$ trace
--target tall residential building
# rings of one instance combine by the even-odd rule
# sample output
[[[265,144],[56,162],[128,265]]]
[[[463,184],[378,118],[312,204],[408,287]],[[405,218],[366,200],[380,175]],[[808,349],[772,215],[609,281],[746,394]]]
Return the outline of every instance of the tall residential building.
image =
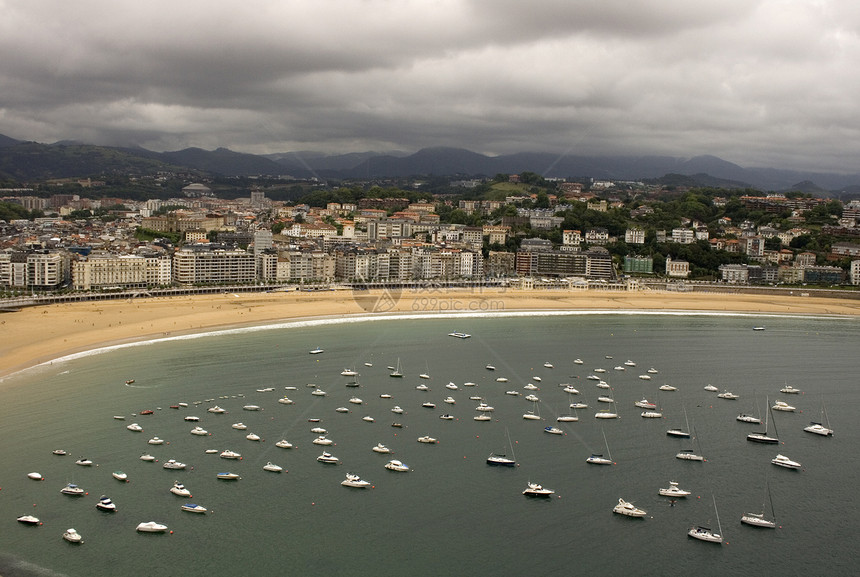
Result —
[[[227,248],[222,245],[199,244],[183,247],[174,254],[174,281],[181,285],[216,284],[232,284],[251,283],[256,280],[256,269],[254,255],[240,249]]]
[[[87,290],[110,287],[135,288],[145,288],[147,284],[147,258],[135,255],[92,254],[81,258],[72,263],[71,273],[73,288],[80,290]]]

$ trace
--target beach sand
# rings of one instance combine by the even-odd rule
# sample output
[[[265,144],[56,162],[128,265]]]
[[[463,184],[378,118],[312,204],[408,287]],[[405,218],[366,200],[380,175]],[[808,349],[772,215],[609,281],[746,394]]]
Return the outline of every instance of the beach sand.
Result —
[[[261,324],[312,317],[335,317],[360,314],[435,313],[530,310],[596,310],[705,311],[860,316],[860,300],[743,294],[713,294],[646,291],[636,292],[485,289],[446,289],[394,292],[370,291],[284,292],[141,298],[126,300],[67,303],[25,308],[16,312],[0,313],[0,377],[70,354],[109,345],[223,328]]]

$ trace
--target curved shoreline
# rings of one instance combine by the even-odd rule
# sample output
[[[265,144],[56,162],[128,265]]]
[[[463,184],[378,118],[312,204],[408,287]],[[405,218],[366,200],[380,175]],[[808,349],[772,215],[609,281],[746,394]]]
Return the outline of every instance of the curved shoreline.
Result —
[[[14,373],[49,362],[104,348],[239,329],[257,330],[283,323],[339,319],[388,320],[399,317],[448,318],[462,314],[479,315],[522,312],[612,314],[680,314],[801,315],[857,318],[860,314],[860,301],[823,298],[688,293],[583,291],[451,290],[438,289],[434,291],[406,291],[393,294],[381,291],[227,294],[57,304],[0,314],[0,383]]]

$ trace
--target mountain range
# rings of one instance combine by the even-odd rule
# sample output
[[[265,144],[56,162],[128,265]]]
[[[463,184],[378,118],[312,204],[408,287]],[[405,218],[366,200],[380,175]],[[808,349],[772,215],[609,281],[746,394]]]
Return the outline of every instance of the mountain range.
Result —
[[[150,174],[156,171],[185,171],[220,176],[287,175],[302,179],[315,177],[323,180],[372,179],[422,176],[479,177],[530,171],[546,177],[586,177],[598,180],[635,180],[651,179],[685,185],[736,188],[750,187],[767,191],[797,190],[819,194],[854,196],[860,194],[860,174],[797,171],[771,168],[747,168],[710,155],[683,158],[664,156],[604,156],[560,155],[552,153],[523,153],[489,156],[463,149],[447,147],[426,148],[411,154],[403,152],[365,152],[335,155],[309,151],[256,155],[219,148],[211,151],[195,148],[166,152],[155,152],[140,148],[105,147],[66,141],[52,144],[23,141],[0,135],[0,179],[20,182],[39,181],[54,178],[94,177],[113,174]]]

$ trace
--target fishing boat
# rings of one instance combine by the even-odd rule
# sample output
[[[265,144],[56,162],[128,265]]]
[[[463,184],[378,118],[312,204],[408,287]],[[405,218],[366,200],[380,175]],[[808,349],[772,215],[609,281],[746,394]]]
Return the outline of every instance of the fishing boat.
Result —
[[[776,528],[776,523],[772,500],[769,489],[768,482],[765,485],[765,495],[761,513],[744,513],[741,518],[741,523],[760,528]],[[770,505],[770,518],[765,517],[765,512],[768,502]]]
[[[722,536],[722,530],[720,525],[718,513],[716,509],[715,498],[714,501],[714,505],[719,532],[715,532],[710,528],[703,526],[694,526],[688,530],[688,536],[698,540],[715,543],[722,544],[723,539]]]
[[[754,432],[747,435],[747,440],[753,442],[771,444],[778,444],[779,441],[778,436],[769,436],[768,432],[769,416],[771,414],[771,410],[766,411],[765,428],[765,432]],[[776,429],[776,424],[774,421],[774,429]],[[767,400],[765,404],[769,404]]]

